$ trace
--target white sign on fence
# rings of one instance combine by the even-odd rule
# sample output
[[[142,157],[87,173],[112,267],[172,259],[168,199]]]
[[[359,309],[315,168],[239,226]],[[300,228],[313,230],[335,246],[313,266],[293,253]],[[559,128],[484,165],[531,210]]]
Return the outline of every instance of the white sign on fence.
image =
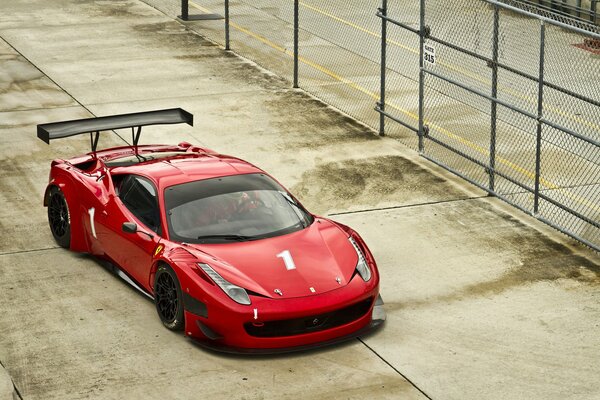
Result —
[[[424,44],[424,61],[432,65],[435,65],[436,61],[435,48],[432,46]]]

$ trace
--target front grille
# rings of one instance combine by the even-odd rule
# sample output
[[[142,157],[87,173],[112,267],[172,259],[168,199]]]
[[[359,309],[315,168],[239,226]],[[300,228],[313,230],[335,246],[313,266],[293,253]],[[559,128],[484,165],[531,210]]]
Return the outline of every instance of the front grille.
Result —
[[[244,325],[246,331],[249,335],[257,337],[275,337],[296,335],[321,331],[343,325],[351,322],[365,315],[369,310],[373,302],[373,297],[347,307],[327,313],[288,320],[270,321],[258,324],[250,322]]]

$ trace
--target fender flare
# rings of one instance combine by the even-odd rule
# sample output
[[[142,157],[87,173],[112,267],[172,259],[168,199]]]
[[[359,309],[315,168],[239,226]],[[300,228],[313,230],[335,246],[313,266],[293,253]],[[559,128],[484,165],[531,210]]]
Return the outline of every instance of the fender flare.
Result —
[[[46,189],[44,195],[43,203],[44,207],[48,206],[51,187],[58,187],[65,197],[69,212],[71,228],[71,233],[70,250],[77,252],[89,252],[89,247],[85,236],[85,232],[81,217],[82,207],[75,190],[73,187],[75,184],[72,179],[64,174],[60,174],[51,180]]]

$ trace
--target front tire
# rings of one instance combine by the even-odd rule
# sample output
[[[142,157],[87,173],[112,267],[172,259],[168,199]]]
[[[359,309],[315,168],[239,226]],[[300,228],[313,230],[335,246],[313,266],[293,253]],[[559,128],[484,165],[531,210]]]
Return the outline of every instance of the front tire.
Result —
[[[58,187],[54,186],[49,190],[48,211],[48,218],[50,229],[54,238],[58,245],[64,248],[69,248],[70,246],[71,233],[70,228],[70,216],[67,202],[63,193]]]
[[[154,298],[157,311],[160,318],[164,326],[170,330],[179,331],[184,329],[184,309],[181,288],[177,276],[171,267],[165,264],[163,264],[158,267],[155,277],[154,286]]]

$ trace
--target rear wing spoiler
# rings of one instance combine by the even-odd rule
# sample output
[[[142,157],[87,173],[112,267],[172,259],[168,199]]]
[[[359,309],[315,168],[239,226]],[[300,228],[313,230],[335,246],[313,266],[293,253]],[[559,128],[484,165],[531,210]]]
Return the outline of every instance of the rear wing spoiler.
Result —
[[[91,143],[92,151],[96,152],[100,131],[111,130],[125,128],[132,128],[132,136],[133,146],[137,146],[141,132],[142,126],[152,125],[173,124],[186,123],[193,127],[193,115],[190,113],[180,108],[169,109],[109,116],[66,121],[51,123],[37,125],[37,136],[46,143],[49,144],[51,140],[89,133]],[[137,126],[137,132],[133,131]]]

